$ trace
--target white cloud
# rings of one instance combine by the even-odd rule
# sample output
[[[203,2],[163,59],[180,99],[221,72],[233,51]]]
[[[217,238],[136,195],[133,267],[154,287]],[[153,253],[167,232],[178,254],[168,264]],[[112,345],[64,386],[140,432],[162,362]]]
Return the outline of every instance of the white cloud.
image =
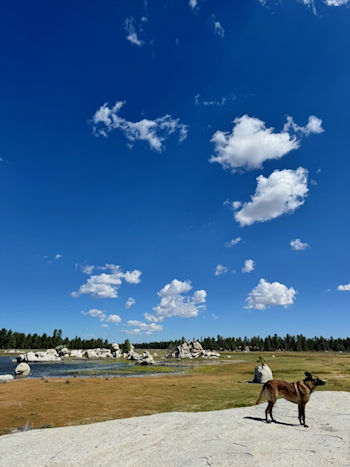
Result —
[[[270,306],[282,306],[286,307],[294,303],[295,296],[297,292],[293,287],[287,288],[285,285],[278,282],[270,283],[261,278],[259,284],[251,291],[246,299],[247,304],[246,308],[251,309],[264,310]]]
[[[215,314],[211,314],[211,317],[216,320],[219,319],[219,316]]]
[[[254,270],[255,268],[255,264],[254,260],[250,259],[246,259],[245,262],[243,269],[242,267],[242,272],[244,273],[248,273]]]
[[[234,214],[235,219],[241,226],[250,225],[256,222],[263,222],[280,216],[286,213],[291,213],[304,204],[308,192],[307,183],[308,171],[300,166],[298,169],[294,170],[287,169],[283,170],[276,170],[267,177],[261,175],[257,177],[257,185],[255,193],[251,198],[251,201],[244,203],[242,209]]]
[[[61,259],[63,257],[62,254],[58,254],[58,252],[55,256],[55,260]]]
[[[195,9],[198,5],[198,1],[196,0],[189,0],[189,6],[193,9]]]
[[[104,323],[111,323],[119,324],[121,322],[121,318],[119,315],[115,314],[107,314],[101,310],[97,309],[91,309],[87,312],[81,311],[81,314],[92,317],[92,318],[96,318],[100,321]],[[105,325],[101,325],[101,327],[108,327],[108,325],[106,324]]]
[[[299,132],[307,136],[311,134],[319,134],[325,131],[322,127],[322,120],[315,116],[309,116],[308,123],[304,127],[297,125],[294,121],[293,117],[287,115],[287,121],[284,126],[283,130],[288,131],[292,130],[295,132]]]
[[[81,266],[81,269],[83,273],[89,275],[93,273],[95,266],[93,265],[85,265]]]
[[[109,328],[109,325],[104,323],[100,325],[100,327],[105,328]]]
[[[199,311],[205,308],[206,298],[207,294],[205,290],[198,290],[191,296],[185,294],[192,290],[192,284],[188,281],[180,281],[175,279],[170,283],[167,284],[157,293],[161,299],[159,304],[153,308],[154,313],[145,313],[144,315],[147,321],[150,321],[154,323],[163,321],[166,318],[174,317],[189,318],[198,316]]]
[[[290,242],[290,246],[291,246],[293,250],[303,250],[309,247],[309,244],[305,242],[302,242],[301,239],[297,238]]]
[[[121,285],[123,280],[128,283],[132,284],[136,284],[140,282],[141,271],[137,270],[123,272],[120,267],[120,266],[112,264],[107,264],[99,269],[107,270],[111,273],[103,273],[96,275],[91,275],[87,280],[85,284],[81,285],[77,292],[72,292],[72,297],[77,297],[85,294],[94,296],[100,298],[118,298],[118,290]]]
[[[326,5],[329,6],[334,6],[336,7],[348,4],[349,0],[325,0]]]
[[[216,156],[210,157],[210,162],[218,162],[225,168],[235,169],[242,167],[248,170],[262,167],[263,162],[270,159],[279,159],[291,151],[299,147],[299,143],[296,137],[291,135],[287,132],[275,133],[273,128],[266,128],[265,123],[258,119],[245,115],[235,119],[233,128],[231,133],[218,130],[214,134],[210,141],[214,143]]]
[[[237,170],[239,167],[247,170],[262,168],[263,161],[274,159],[280,159],[291,151],[299,148],[300,144],[300,139],[294,134],[289,133],[292,131],[301,135],[308,135],[312,133],[320,133],[323,131],[322,126],[322,121],[314,116],[310,116],[307,124],[304,128],[296,125],[292,117],[288,117],[286,123],[282,132],[275,132],[273,127],[267,128],[265,123],[260,119],[245,115],[235,119],[233,128],[231,132],[226,132],[219,130],[215,132],[211,139],[214,144],[214,150],[216,154],[211,156],[210,162],[218,162],[226,169]]]
[[[138,140],[146,141],[153,150],[160,152],[164,149],[164,141],[171,135],[176,132],[179,134],[179,142],[182,142],[187,136],[188,130],[188,126],[181,123],[179,119],[175,119],[170,115],[165,115],[154,120],[143,119],[136,122],[129,121],[119,116],[118,113],[125,103],[121,101],[117,101],[113,107],[109,107],[107,103],[103,104],[95,113],[92,119],[93,133],[97,136],[102,136],[107,137],[110,132],[114,130],[119,129],[131,144]]]
[[[128,17],[130,18],[126,18],[124,25],[125,30],[127,34],[126,39],[131,43],[140,47],[145,43],[140,39],[139,40],[138,34],[134,25],[134,18],[132,17]]]
[[[228,272],[228,268],[225,266],[221,264],[218,264],[216,267],[215,272],[215,276],[218,276],[223,274],[227,272]]]
[[[135,320],[129,320],[128,322],[127,320],[127,325],[133,327],[133,329],[123,330],[128,334],[144,334],[149,335],[153,333],[153,332],[157,332],[162,331],[163,327],[160,325],[153,323],[146,323],[141,321]]]
[[[220,22],[215,19],[215,16],[213,16],[214,31],[216,35],[217,35],[222,38],[225,36],[225,31]]]
[[[235,210],[240,208],[242,204],[242,202],[240,201],[233,201],[232,204],[232,208]]]
[[[225,242],[225,247],[229,248],[237,244],[241,241],[241,237],[237,237],[233,239],[232,239],[229,241]]]
[[[132,297],[129,297],[126,302],[125,304],[125,308],[129,309],[130,308],[134,305],[136,304],[136,300]]]
[[[115,314],[111,314],[106,316],[106,322],[109,322],[117,324],[121,322],[121,317],[119,315]]]
[[[81,314],[91,316],[89,317],[96,318],[103,318],[103,320],[106,316],[104,312],[98,309],[91,309],[87,312],[83,312],[82,310]]]
[[[350,291],[350,283],[342,285],[339,285],[337,288],[338,291]]]

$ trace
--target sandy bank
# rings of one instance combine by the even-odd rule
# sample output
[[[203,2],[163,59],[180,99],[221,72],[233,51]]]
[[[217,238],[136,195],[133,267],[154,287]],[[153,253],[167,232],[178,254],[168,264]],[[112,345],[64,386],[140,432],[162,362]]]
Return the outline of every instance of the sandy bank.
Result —
[[[265,405],[209,412],[189,413],[166,413],[72,427],[37,430],[0,437],[0,466],[24,465],[29,466],[153,466],[228,466],[232,465],[243,466],[309,466],[350,465],[350,392],[317,392],[311,397],[306,414],[310,428],[305,428],[297,424],[297,406],[282,400],[275,405],[274,414],[278,424],[267,424],[263,423]]]

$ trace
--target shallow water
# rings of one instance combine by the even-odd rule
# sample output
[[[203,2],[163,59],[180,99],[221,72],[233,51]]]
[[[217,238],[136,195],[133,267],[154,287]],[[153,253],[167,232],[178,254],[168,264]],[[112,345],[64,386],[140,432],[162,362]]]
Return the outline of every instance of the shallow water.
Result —
[[[124,377],[136,375],[140,376],[151,374],[147,371],[142,372],[138,366],[138,370],[132,371],[136,364],[117,361],[113,361],[105,363],[88,360],[66,360],[62,362],[43,362],[31,363],[29,364],[31,369],[30,378],[51,377],[63,377],[86,376],[90,377],[97,376],[103,376]],[[10,374],[14,375],[14,371],[18,363],[11,361],[15,359],[15,355],[10,356],[0,356],[0,374]],[[84,374],[84,372],[88,372],[88,375]],[[121,369],[120,373],[117,372]],[[152,372],[154,375],[156,372]]]

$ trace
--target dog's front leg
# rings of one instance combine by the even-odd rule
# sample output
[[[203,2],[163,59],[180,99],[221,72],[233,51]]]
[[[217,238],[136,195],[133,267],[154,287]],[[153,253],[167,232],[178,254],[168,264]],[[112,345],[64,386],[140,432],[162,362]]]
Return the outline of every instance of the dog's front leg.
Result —
[[[300,424],[303,424],[302,419],[302,407],[300,403],[298,405],[298,417]]]
[[[302,413],[303,423],[304,427],[308,427],[307,423],[306,425],[305,409],[306,404],[302,404]]]

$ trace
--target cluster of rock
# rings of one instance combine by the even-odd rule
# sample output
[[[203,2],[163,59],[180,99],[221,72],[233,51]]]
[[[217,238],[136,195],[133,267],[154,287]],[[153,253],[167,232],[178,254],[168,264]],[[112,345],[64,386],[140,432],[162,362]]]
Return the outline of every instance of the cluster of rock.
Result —
[[[153,357],[148,351],[144,351],[141,355],[136,352],[132,349],[131,349],[129,353],[125,355],[127,355],[128,360],[135,360],[138,364],[143,365],[153,365],[154,361]]]
[[[254,383],[259,383],[261,384],[273,379],[273,375],[271,370],[267,364],[263,363],[255,367],[253,384]]]
[[[173,350],[167,354],[165,358],[191,359],[202,357],[200,358],[216,358],[221,357],[219,353],[215,351],[204,350],[201,344],[197,340],[188,341],[183,343],[179,345]]]
[[[110,349],[106,348],[98,348],[82,350],[80,349],[69,349],[65,347],[54,349],[49,349],[46,351],[40,351],[23,353],[17,356],[16,359],[18,363],[25,362],[58,362],[63,360],[61,359],[72,358],[76,358],[81,359],[85,358],[90,359],[108,359],[123,358],[136,361],[143,365],[153,364],[154,362],[153,358],[150,353],[146,351],[141,354],[135,352],[133,345],[128,353],[123,353],[117,343],[113,343]]]
[[[15,369],[15,376],[16,379],[20,379],[28,377],[30,373],[30,367],[27,363],[21,362],[23,363],[19,363]],[[13,374],[3,374],[5,375],[0,375],[0,383],[8,382],[13,380],[14,378]]]
[[[18,363],[25,362],[44,362],[61,361],[61,358],[58,353],[56,349],[49,349],[45,351],[38,351],[34,352],[32,351],[25,353],[23,353],[17,356],[16,359]]]

